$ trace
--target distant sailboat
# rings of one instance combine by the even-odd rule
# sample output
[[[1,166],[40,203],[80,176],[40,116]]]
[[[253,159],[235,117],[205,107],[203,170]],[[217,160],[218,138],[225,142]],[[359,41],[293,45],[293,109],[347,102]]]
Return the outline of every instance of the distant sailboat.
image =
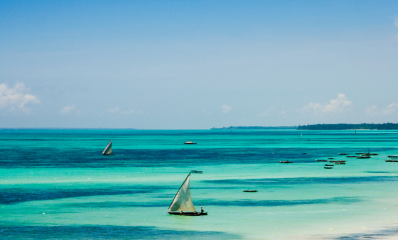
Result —
[[[190,180],[191,172],[190,172],[176,194],[169,208],[168,214],[179,215],[194,216],[207,215],[207,212],[204,212],[202,207],[201,212],[197,212],[193,204],[190,192]]]
[[[113,155],[112,152],[112,140],[111,140],[106,147],[102,153],[104,155]]]

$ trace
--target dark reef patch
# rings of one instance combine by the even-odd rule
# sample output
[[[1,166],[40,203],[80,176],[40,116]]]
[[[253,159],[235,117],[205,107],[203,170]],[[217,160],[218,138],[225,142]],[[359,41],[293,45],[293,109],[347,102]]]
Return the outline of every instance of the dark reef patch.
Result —
[[[131,226],[93,225],[71,225],[69,226],[4,226],[0,227],[1,239],[242,239],[239,235],[224,233],[225,232],[205,231],[184,231],[161,229],[155,227],[139,226]]]
[[[355,197],[333,197],[335,198],[315,199],[289,200],[253,200],[247,199],[227,201],[210,199],[199,200],[195,202],[200,205],[205,205],[228,206],[234,206],[244,207],[263,206],[267,207],[280,206],[293,206],[298,205],[321,204],[336,203],[345,204],[356,203],[364,200]]]
[[[336,184],[359,183],[379,182],[394,181],[398,181],[398,176],[365,176],[363,177],[311,177],[289,178],[272,178],[250,179],[233,179],[211,180],[203,180],[202,182],[210,183],[214,184],[237,185],[246,185],[250,186],[257,185],[290,185],[313,184]]]
[[[80,197],[112,195],[133,194],[140,194],[156,192],[163,190],[153,187],[149,188],[138,188],[135,186],[119,186],[115,185],[95,186],[86,186],[86,188],[60,188],[63,186],[57,185],[53,187],[49,186],[45,186],[34,188],[0,188],[0,204],[13,204],[30,201],[54,200],[59,199]]]
[[[261,206],[265,207],[288,206],[304,205],[338,203],[341,204],[348,204],[355,203],[363,201],[362,199],[355,197],[333,197],[335,198],[313,199],[287,200],[256,200],[246,199],[230,200],[202,199],[198,199],[194,201],[197,206],[203,205],[204,206],[233,206],[246,207]],[[129,202],[110,201],[106,202],[72,203],[61,204],[66,207],[79,208],[108,208],[131,207],[162,207],[167,208],[171,201],[148,202]]]

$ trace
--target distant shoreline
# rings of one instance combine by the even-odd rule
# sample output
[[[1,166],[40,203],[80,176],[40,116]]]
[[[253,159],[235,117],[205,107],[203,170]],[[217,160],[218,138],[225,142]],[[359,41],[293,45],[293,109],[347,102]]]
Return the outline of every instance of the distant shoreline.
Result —
[[[378,124],[370,123],[352,124],[341,123],[337,124],[325,124],[303,125],[299,125],[297,129],[298,130],[398,130],[398,123],[386,123]]]
[[[297,129],[297,126],[231,126],[229,127],[216,128],[214,127],[209,130],[254,130],[271,129]]]
[[[369,123],[353,124],[340,123],[336,124],[313,124],[293,126],[233,126],[216,128],[215,126],[209,130],[251,130],[282,129],[310,130],[398,130],[398,123],[383,123],[381,124]]]

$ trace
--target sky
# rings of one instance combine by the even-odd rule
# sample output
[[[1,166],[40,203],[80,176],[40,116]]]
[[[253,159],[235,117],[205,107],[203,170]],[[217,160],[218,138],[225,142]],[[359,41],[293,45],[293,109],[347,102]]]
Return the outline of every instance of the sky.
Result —
[[[398,1],[337,0],[331,1],[232,1],[99,1],[35,1],[1,0],[0,5],[0,128],[125,128],[148,129],[204,129],[227,126],[287,126],[324,123],[369,123],[398,122]]]

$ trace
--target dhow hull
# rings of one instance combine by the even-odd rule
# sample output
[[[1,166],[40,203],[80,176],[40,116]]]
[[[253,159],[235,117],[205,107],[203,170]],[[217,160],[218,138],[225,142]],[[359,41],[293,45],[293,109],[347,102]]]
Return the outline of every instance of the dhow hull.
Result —
[[[192,216],[196,216],[207,215],[209,214],[206,212],[202,213],[198,212],[168,212],[169,214],[174,215]]]

